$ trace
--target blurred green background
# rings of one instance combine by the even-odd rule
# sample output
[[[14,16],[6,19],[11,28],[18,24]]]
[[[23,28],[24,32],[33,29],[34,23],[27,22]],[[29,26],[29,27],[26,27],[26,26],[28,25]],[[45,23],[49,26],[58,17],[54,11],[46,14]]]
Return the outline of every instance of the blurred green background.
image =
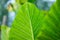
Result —
[[[25,3],[25,2],[29,2],[34,3],[37,7],[38,9],[45,10],[49,10],[51,6],[56,0],[14,0],[13,1],[17,1],[15,2],[21,5]],[[12,1],[12,0],[0,0],[0,26],[2,24],[3,16],[6,15],[7,15],[6,9],[5,6],[6,5],[8,1]]]

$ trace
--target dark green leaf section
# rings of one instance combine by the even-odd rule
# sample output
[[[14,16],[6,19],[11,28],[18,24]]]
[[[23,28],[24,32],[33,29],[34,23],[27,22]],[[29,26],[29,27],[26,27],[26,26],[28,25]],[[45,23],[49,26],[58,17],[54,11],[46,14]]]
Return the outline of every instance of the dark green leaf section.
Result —
[[[42,25],[42,28],[38,36],[38,40],[60,40],[60,1],[58,0],[57,1],[53,6],[52,6],[50,10],[46,15],[46,17],[44,17]],[[39,35],[40,35],[40,36],[39,37]]]
[[[28,0],[28,2],[34,3],[36,0]]]

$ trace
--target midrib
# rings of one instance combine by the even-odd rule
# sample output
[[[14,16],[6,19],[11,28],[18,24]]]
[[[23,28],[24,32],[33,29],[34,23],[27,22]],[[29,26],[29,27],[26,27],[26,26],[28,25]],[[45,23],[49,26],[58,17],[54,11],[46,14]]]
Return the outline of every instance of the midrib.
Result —
[[[34,40],[33,28],[32,29],[31,19],[30,21],[30,25],[32,36],[32,40]]]
[[[28,5],[25,6],[27,7],[26,10],[28,10],[28,14],[27,12],[28,16],[30,25],[31,32],[32,34],[31,37],[32,35],[32,40],[34,40],[34,37],[32,25],[29,13]]]

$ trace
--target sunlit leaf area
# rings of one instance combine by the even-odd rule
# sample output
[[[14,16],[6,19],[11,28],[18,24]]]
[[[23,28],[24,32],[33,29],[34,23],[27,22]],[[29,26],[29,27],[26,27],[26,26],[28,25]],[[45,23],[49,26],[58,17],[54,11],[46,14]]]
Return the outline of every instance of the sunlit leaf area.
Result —
[[[60,40],[60,0],[0,0],[0,40]]]

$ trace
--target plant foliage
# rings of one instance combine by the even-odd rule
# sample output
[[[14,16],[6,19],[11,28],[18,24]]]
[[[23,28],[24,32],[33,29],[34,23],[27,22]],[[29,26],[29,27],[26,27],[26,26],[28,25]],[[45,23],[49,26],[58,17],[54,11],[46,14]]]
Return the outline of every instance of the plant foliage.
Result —
[[[30,3],[26,3],[19,9],[18,10],[16,17],[12,25],[12,27],[10,31],[9,38],[9,40],[60,40],[60,4],[59,6],[60,2],[59,0],[57,0],[57,2],[53,5],[49,11],[50,12],[45,11],[47,12],[40,10],[38,10],[38,7],[37,9],[35,5]]]

